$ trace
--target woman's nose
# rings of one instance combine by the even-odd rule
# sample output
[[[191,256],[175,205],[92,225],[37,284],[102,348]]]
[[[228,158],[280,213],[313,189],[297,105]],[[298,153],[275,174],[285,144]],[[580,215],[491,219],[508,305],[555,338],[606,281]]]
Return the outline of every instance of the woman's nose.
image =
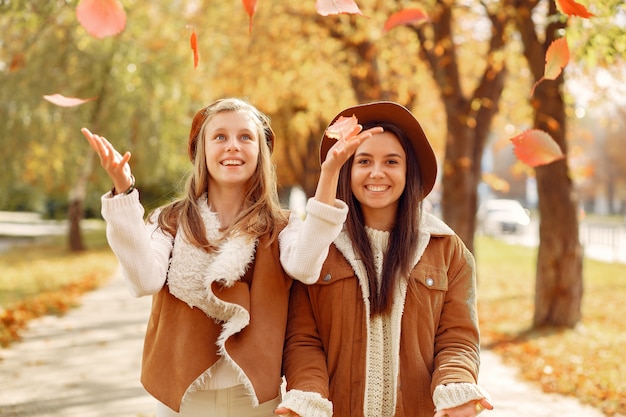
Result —
[[[237,138],[231,138],[227,140],[226,147],[226,151],[236,151],[240,149],[239,144],[236,139]]]
[[[379,164],[374,163],[371,167],[370,178],[380,178],[384,177],[384,174],[383,167]]]

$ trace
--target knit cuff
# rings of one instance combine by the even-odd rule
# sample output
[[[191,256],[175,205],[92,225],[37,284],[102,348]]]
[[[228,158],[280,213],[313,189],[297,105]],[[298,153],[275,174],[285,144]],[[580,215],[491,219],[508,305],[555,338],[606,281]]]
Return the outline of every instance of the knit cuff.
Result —
[[[348,208],[346,203],[336,198],[334,205],[328,205],[312,198],[310,198],[307,203],[306,210],[307,214],[317,217],[326,222],[334,224],[343,224],[347,218]]]
[[[479,400],[484,398],[490,401],[490,397],[488,393],[479,386],[472,383],[451,383],[446,385],[437,385],[433,394],[433,400],[437,411],[453,408],[467,403],[471,401]]]
[[[322,397],[319,393],[296,390],[290,390],[284,395],[281,403],[278,407],[283,407],[288,409],[302,417],[332,417],[332,409],[333,409],[331,401]]]

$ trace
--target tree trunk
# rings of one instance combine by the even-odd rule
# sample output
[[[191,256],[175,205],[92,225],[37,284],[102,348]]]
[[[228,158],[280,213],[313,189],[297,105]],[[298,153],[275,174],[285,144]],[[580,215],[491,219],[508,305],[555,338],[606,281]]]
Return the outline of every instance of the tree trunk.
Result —
[[[581,319],[583,284],[582,270],[583,256],[579,241],[577,211],[577,200],[569,173],[567,158],[544,166],[536,167],[540,219],[539,242],[536,276],[535,308],[533,322],[534,327],[553,326],[574,327]],[[544,74],[545,54],[549,46],[566,26],[558,17],[558,12],[554,1],[550,1],[545,21],[552,22],[546,26],[544,35],[538,38],[532,16],[532,9],[538,4],[532,1],[517,1],[516,18],[524,46],[524,55],[535,80],[540,80]],[[531,102],[535,111],[533,126],[550,134],[560,147],[563,153],[567,155],[565,107],[562,90],[564,81],[562,75],[555,80],[545,80],[537,85]]]
[[[68,242],[70,251],[77,252],[85,250],[86,248],[84,244],[83,238],[80,226],[80,223],[83,218],[83,200],[79,199],[74,199],[69,201],[68,216],[69,227]]]
[[[441,202],[443,218],[460,237],[470,251],[474,252],[474,237],[476,226],[476,214],[478,202],[478,186],[481,180],[481,162],[485,146],[504,86],[506,68],[502,52],[506,43],[506,27],[510,19],[506,13],[485,11],[493,26],[487,54],[480,58],[485,60],[485,68],[475,90],[466,96],[461,86],[461,76],[452,32],[453,22],[452,6],[446,1],[439,1],[437,7],[431,16],[432,24],[418,26],[415,31],[420,41],[421,48],[440,90],[446,113],[447,134],[445,159],[442,168],[442,198]]]
[[[69,224],[68,239],[69,250],[72,252],[82,251],[86,249],[83,239],[80,223],[83,218],[83,210],[88,180],[93,170],[93,153],[89,147],[88,151],[89,153],[86,159],[83,168],[76,182],[70,191],[69,196],[68,219]]]
[[[568,172],[567,158],[536,169],[540,216],[539,243],[536,277],[535,309],[533,323],[535,327],[550,326],[574,327],[580,320],[583,289],[582,269],[583,255],[579,239],[577,212],[578,201],[575,195],[573,184]],[[565,116],[564,105],[560,91],[563,81],[561,77],[558,81],[553,81],[538,89],[539,98],[534,123],[536,128],[549,132],[562,149],[567,152],[565,141]]]

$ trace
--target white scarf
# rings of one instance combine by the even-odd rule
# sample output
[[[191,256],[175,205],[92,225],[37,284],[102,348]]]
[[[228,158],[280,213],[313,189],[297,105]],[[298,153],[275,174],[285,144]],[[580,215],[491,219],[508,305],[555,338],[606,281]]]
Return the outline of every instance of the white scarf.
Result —
[[[190,244],[183,230],[179,228],[175,238],[167,281],[172,295],[186,303],[191,307],[199,308],[208,316],[222,322],[232,320],[234,315],[244,315],[239,317],[242,321],[238,331],[249,323],[249,312],[239,306],[222,301],[214,295],[210,285],[214,282],[218,282],[224,286],[229,287],[243,276],[254,259],[257,239],[242,235],[230,236],[223,240],[219,248],[216,252],[209,254],[202,249]],[[205,224],[208,241],[215,241],[221,237],[219,220],[216,213],[211,211],[204,194],[199,200],[198,204],[202,218]]]

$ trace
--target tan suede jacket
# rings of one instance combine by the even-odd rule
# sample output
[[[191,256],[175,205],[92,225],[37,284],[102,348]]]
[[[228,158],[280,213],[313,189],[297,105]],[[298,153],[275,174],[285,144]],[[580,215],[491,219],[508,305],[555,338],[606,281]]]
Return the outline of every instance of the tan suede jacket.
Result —
[[[479,365],[479,335],[476,308],[474,258],[456,235],[434,235],[430,239],[419,261],[410,275],[401,316],[398,384],[395,417],[432,417],[434,413],[433,392],[437,386],[452,383],[465,383],[476,384]],[[284,368],[289,390],[317,393],[333,402],[333,415],[341,417],[364,417],[365,367],[368,339],[367,330],[366,303],[363,299],[362,282],[350,263],[333,243],[316,284],[308,286],[296,281],[292,287],[284,360]],[[312,406],[310,415],[320,415]],[[351,264],[359,264],[353,259]]]
[[[250,313],[250,322],[245,328],[225,341],[224,348],[242,371],[246,380],[245,386],[252,387],[251,395],[259,404],[278,397],[281,380],[281,363],[287,316],[289,291],[292,281],[284,272],[279,262],[278,241],[267,247],[266,239],[261,239],[258,244],[254,263],[241,280],[226,289],[213,282],[213,292],[222,300],[242,306]],[[196,379],[219,359],[217,341],[223,328],[198,308],[191,308],[184,302],[172,296],[166,284],[161,291],[153,296],[152,309],[145,337],[141,381],[150,394],[175,411],[179,411],[182,398],[188,388]]]

